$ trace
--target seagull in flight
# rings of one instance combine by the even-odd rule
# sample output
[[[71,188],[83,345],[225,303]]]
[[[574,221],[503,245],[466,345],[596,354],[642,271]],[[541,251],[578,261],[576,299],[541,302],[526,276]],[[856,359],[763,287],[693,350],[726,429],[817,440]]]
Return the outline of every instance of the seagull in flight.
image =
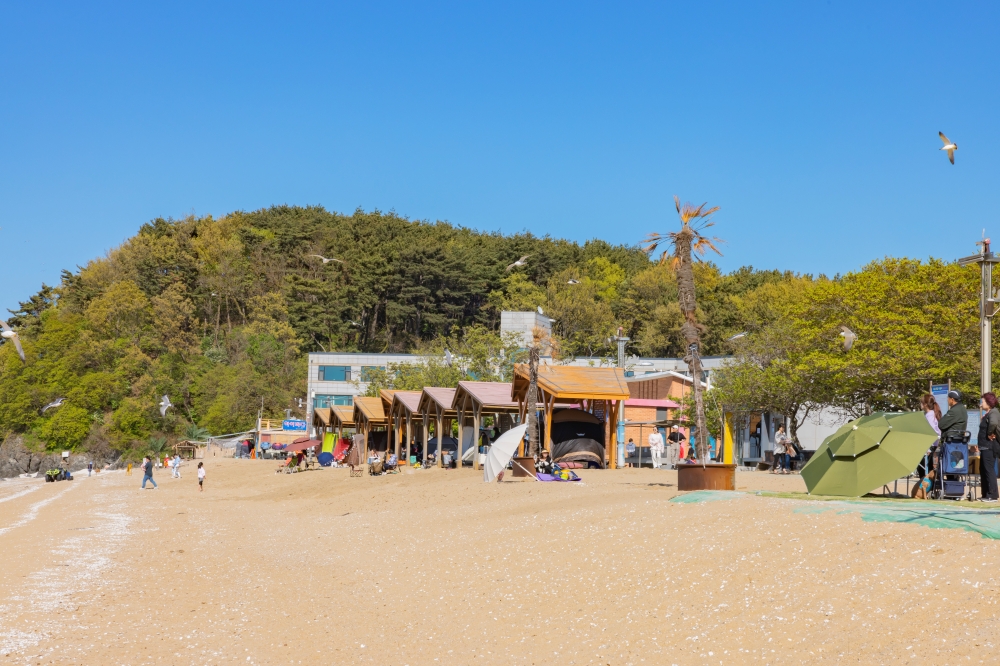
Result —
[[[843,346],[845,351],[850,351],[858,336],[850,329],[846,326],[840,326],[841,331],[839,335],[844,338]]]
[[[450,350],[446,349],[444,355],[444,361],[447,366],[451,368],[453,361],[453,356]]]
[[[734,335],[727,339],[727,342],[733,342],[746,336],[747,336],[748,333],[744,331],[735,335]]]
[[[941,132],[939,130],[939,136],[944,144],[944,146],[939,150],[943,150],[947,151],[948,157],[950,162],[954,165],[954,152],[959,147]]]
[[[174,406],[167,395],[163,395],[161,401],[159,405],[161,417],[165,417],[166,411]]]
[[[526,260],[532,255],[528,254],[530,255],[525,255],[516,261],[510,264],[506,267],[505,272],[509,272],[515,268],[525,266],[526,264]]]
[[[66,399],[61,397],[48,404],[42,408],[41,413],[45,413],[48,410],[52,408],[56,408],[61,406]]]
[[[567,284],[572,285],[576,285],[580,283],[578,280],[574,279],[571,279],[567,281]]]
[[[343,263],[342,260],[335,258],[327,258],[321,255],[315,254],[311,254],[307,256],[313,257],[320,258],[325,266],[327,263],[334,262]]]
[[[0,336],[4,339],[11,340],[14,344],[18,354],[22,361],[22,362],[26,362],[25,356],[18,334],[10,328],[6,322],[0,319]]]

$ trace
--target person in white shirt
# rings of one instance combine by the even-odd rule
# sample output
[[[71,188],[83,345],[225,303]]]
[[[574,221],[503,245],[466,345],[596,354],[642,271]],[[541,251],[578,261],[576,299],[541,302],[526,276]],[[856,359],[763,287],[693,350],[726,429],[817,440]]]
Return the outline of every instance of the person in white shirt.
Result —
[[[662,458],[664,450],[664,441],[662,436],[658,430],[654,430],[648,437],[648,442],[653,463],[654,469],[659,469],[662,463]]]
[[[199,492],[203,492],[203,484],[206,474],[206,472],[202,462],[199,462],[198,465],[197,473],[199,489]]]
[[[179,471],[181,460],[179,454],[175,454],[175,456],[172,462],[172,474],[173,478],[181,478]]]

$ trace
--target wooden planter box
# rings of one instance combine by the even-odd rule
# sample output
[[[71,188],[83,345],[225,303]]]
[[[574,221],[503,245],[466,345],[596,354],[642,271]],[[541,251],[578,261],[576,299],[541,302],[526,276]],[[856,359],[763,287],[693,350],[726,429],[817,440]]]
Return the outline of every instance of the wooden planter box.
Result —
[[[678,465],[677,471],[678,475],[678,491],[705,490],[736,490],[736,465],[717,464],[713,463],[705,466],[684,464]]]
[[[534,457],[513,457],[513,462],[518,464],[512,464],[512,477],[528,477],[534,475]]]

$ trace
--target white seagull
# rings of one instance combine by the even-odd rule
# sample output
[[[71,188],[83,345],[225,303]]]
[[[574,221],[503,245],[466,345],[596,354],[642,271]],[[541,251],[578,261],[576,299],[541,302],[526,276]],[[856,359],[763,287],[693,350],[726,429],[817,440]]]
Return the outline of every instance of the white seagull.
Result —
[[[530,255],[525,255],[516,261],[510,264],[506,267],[505,272],[510,272],[512,269],[526,265],[526,260],[532,255],[528,254]]]
[[[446,365],[450,367],[453,362],[453,356],[450,350],[446,349],[444,355],[444,361]]]
[[[66,399],[61,397],[48,404],[42,408],[41,413],[45,413],[48,410],[52,408],[56,408],[61,406]]]
[[[166,411],[174,406],[167,395],[163,395],[161,401],[159,405],[161,417],[165,417]]]
[[[939,136],[944,144],[944,146],[939,150],[943,150],[947,151],[948,157],[951,164],[954,164],[954,152],[959,147],[941,132],[939,130]]]
[[[0,337],[10,340],[14,343],[16,350],[23,363],[26,362],[24,352],[20,342],[18,334],[10,328],[6,322],[0,319]]]
[[[579,283],[579,281],[575,279],[571,279],[567,281],[567,284],[572,285],[580,284]]]
[[[736,334],[727,339],[727,342],[731,342],[735,341],[744,337],[749,333],[745,332],[742,332],[737,334]]]
[[[320,258],[324,265],[328,263],[333,262],[343,263],[342,260],[334,258],[327,258],[321,255],[316,254],[312,254],[307,256],[313,257]]]
[[[844,338],[843,346],[845,351],[850,351],[858,336],[850,329],[846,326],[840,326],[841,332],[839,335]]]

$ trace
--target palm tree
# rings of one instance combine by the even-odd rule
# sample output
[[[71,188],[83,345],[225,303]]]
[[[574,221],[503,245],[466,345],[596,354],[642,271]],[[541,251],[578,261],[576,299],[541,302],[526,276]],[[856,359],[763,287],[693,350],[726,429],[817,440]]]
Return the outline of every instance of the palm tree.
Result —
[[[724,241],[716,237],[706,237],[702,232],[715,224],[710,218],[720,207],[707,208],[707,202],[695,207],[689,203],[681,204],[675,195],[675,206],[681,222],[681,230],[663,233],[656,232],[649,234],[645,240],[645,252],[651,253],[664,243],[673,250],[663,252],[660,259],[661,264],[670,259],[677,278],[679,306],[684,317],[681,333],[686,343],[686,354],[684,358],[691,373],[696,412],[697,442],[697,455],[704,465],[708,452],[708,440],[701,386],[702,368],[700,354],[700,333],[703,328],[696,320],[696,298],[693,263],[709,250],[722,254],[716,246]]]
[[[191,441],[206,441],[210,436],[210,432],[204,428],[192,423],[187,426],[184,434],[187,439]]]

